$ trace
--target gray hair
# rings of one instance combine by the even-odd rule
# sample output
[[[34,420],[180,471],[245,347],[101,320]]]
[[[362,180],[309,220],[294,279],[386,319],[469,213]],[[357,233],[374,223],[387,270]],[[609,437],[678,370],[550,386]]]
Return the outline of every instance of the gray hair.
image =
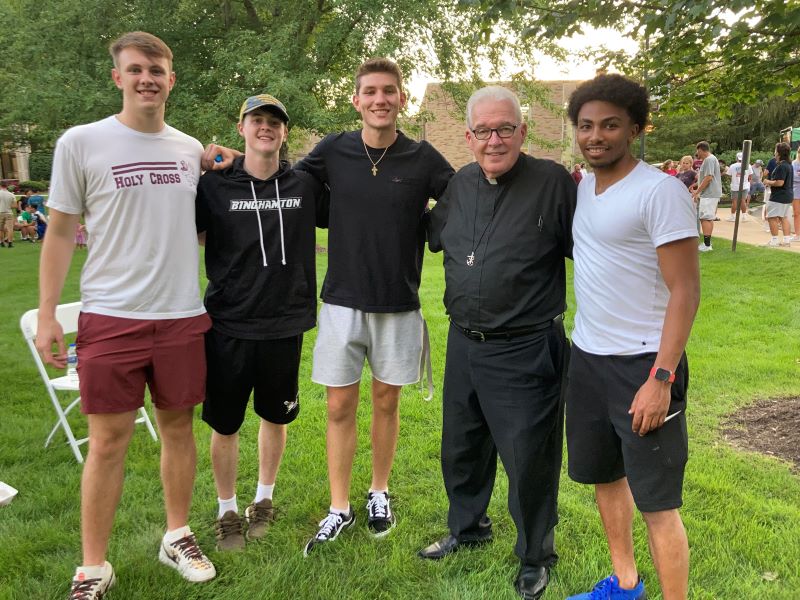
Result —
[[[522,121],[522,112],[518,96],[512,91],[504,87],[493,85],[481,88],[474,92],[467,102],[466,113],[466,122],[467,128],[472,129],[472,112],[475,106],[485,101],[509,101],[513,106],[516,118],[520,124]]]

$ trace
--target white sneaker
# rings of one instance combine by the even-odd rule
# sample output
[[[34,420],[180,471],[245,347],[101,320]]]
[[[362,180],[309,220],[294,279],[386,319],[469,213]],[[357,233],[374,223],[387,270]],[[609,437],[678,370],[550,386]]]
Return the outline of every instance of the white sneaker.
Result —
[[[698,247],[698,251],[701,252],[709,252],[713,250],[713,248],[711,245],[707,246],[705,244],[701,243]]]
[[[110,563],[106,561],[103,566],[99,577],[92,577],[86,572],[85,567],[77,567],[72,583],[69,600],[100,600],[104,598],[109,589],[115,585],[116,581],[115,575],[112,567]]]
[[[725,219],[728,222],[735,222],[736,218],[735,219],[735,215],[731,215]]]
[[[768,247],[772,248],[777,247],[780,245],[777,239],[770,239],[767,243],[759,245],[762,247]]]
[[[215,567],[198,546],[195,536],[189,531],[188,535],[169,544],[162,538],[159,554],[159,561],[175,569],[187,580],[191,582],[204,582],[214,578],[216,574]]]
[[[750,219],[747,214],[748,213],[742,213],[741,217],[741,221],[743,222],[745,221],[749,221]]]
[[[788,235],[790,236],[785,236],[783,241],[785,242],[785,246],[792,242],[797,241],[797,237],[794,235]]]

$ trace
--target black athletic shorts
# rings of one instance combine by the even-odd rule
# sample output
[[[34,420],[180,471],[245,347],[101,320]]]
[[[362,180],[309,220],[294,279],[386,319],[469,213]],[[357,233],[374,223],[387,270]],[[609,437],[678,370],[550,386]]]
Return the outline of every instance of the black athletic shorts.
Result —
[[[671,400],[667,415],[678,414],[661,427],[642,436],[632,431],[632,417],[628,411],[637,391],[648,377],[656,357],[655,353],[627,356],[604,356],[589,354],[574,345],[569,367],[566,400],[566,427],[568,450],[568,471],[571,479],[584,484],[610,483],[626,476],[637,508],[643,512],[653,512],[677,508],[682,505],[682,490],[685,466],[688,455],[688,441],[686,425],[686,399],[689,375],[686,355],[681,358],[671,390]]]
[[[271,340],[247,340],[230,337],[212,329],[206,333],[205,341],[207,368],[206,397],[203,406],[202,417],[218,434],[229,435],[238,432],[244,420],[249,397],[252,391],[254,411],[264,420],[277,424],[285,424],[294,420],[299,412],[298,376],[303,338],[302,334],[288,338]]]

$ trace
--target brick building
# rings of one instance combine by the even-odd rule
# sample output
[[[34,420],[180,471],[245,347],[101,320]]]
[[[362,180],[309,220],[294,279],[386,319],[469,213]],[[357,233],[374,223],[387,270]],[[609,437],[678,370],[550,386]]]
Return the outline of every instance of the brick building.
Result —
[[[431,119],[423,122],[421,137],[435,146],[456,169],[474,160],[465,140],[465,122],[463,110],[459,108],[450,95],[437,83],[430,83],[426,87],[421,107],[424,112],[432,115]],[[522,97],[523,117],[527,119],[529,130],[533,130],[537,136],[551,143],[554,147],[543,147],[532,142],[523,147],[523,151],[541,158],[548,158],[566,165],[570,164],[579,151],[574,138],[573,128],[566,115],[553,112],[534,102],[528,102]],[[565,107],[571,93],[581,81],[541,81],[549,90],[549,100],[555,107]]]

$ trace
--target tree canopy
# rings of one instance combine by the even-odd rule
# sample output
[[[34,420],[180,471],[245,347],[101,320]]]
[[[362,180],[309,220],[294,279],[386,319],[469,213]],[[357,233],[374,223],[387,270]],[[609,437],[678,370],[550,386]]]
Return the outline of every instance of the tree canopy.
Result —
[[[483,31],[488,34],[495,23],[514,16],[523,22],[523,39],[556,39],[581,33],[585,25],[613,29],[632,36],[639,42],[639,52],[633,57],[619,52],[601,51],[596,55],[606,64],[615,66],[625,73],[644,79],[662,109],[672,112],[712,110],[723,116],[732,116],[735,106],[756,104],[767,98],[781,96],[793,101],[800,101],[800,2],[793,0],[460,0],[461,4],[482,10]]]
[[[0,113],[1,138],[15,137],[42,147],[50,146],[61,131],[74,124],[92,121],[118,111],[121,100],[109,77],[111,62],[106,46],[124,31],[145,30],[160,36],[173,50],[177,83],[169,99],[167,122],[206,142],[216,134],[220,143],[238,143],[233,126],[242,99],[255,93],[268,92],[287,102],[292,126],[323,133],[352,126],[358,116],[350,105],[354,71],[363,59],[383,55],[398,60],[407,76],[416,71],[438,79],[473,79],[482,64],[496,65],[509,58],[530,73],[531,44],[519,44],[514,36],[501,33],[519,28],[518,18],[511,14],[497,34],[485,37],[473,33],[482,13],[478,7],[460,6],[457,1],[397,0],[389,4],[362,0],[67,0],[4,0],[0,5],[0,21],[18,25],[4,41],[0,86],[4,90],[3,109]],[[550,42],[540,42],[537,47],[547,48]]]

